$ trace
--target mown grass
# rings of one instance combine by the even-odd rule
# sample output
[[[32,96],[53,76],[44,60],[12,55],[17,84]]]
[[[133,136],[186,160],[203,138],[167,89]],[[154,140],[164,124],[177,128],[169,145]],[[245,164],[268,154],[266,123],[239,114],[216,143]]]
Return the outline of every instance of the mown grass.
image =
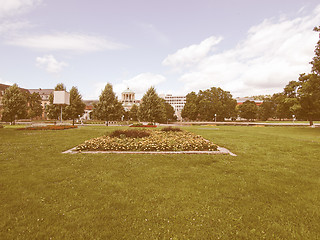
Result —
[[[124,155],[83,154],[67,155],[60,153],[89,139],[119,128],[109,127],[88,126],[77,129],[58,131],[18,131],[13,128],[0,128],[0,239],[175,239],[320,239],[320,159],[319,155],[320,139],[320,128],[282,127],[242,127],[228,126],[210,127],[204,126],[183,128],[201,135],[219,145],[227,148],[238,155],[237,157],[204,155]]]

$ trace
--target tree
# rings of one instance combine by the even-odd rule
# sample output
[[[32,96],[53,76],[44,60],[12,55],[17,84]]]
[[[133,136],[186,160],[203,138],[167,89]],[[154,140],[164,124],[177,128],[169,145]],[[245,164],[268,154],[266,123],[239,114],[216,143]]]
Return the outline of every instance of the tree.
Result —
[[[41,104],[42,100],[40,94],[36,92],[35,92],[31,94],[28,94],[27,100],[28,102],[28,117],[32,119],[32,118],[41,117],[42,115],[43,109]]]
[[[263,103],[258,107],[258,115],[259,119],[263,120],[264,121],[268,120],[269,118],[273,118],[275,115],[275,104],[272,99],[271,97],[266,97],[263,99]]]
[[[139,114],[138,112],[139,117],[142,121],[155,122],[165,122],[166,117],[166,113],[164,104],[162,100],[158,95],[154,87],[150,87],[144,95],[142,99],[141,100],[141,104],[139,108]]]
[[[298,91],[298,98],[300,105],[300,116],[308,120],[311,126],[313,125],[313,121],[319,119],[320,119],[320,76],[314,73],[310,73],[312,74],[301,74],[299,78],[299,81],[300,85]]]
[[[254,101],[246,100],[244,103],[238,106],[239,114],[241,118],[244,118],[250,121],[256,119],[258,108]]]
[[[236,116],[235,108],[237,103],[235,99],[233,99],[231,93],[218,88],[213,87],[204,91],[200,91],[197,95],[193,92],[187,95],[186,100],[186,104],[182,112],[182,116],[191,120],[198,119],[204,121],[212,121],[216,115],[218,120],[222,121],[226,118],[230,118]]]
[[[186,103],[183,108],[181,113],[181,117],[184,118],[191,120],[196,120],[198,116],[198,111],[197,106],[198,102],[197,95],[195,92],[192,92],[186,95]]]
[[[12,86],[8,87],[5,91],[2,99],[3,107],[2,120],[5,121],[9,121],[13,124],[14,124],[16,119],[21,119],[27,117],[27,100],[26,96],[22,93],[17,84],[13,84]]]
[[[51,119],[58,119],[61,113],[61,106],[53,104],[54,96],[53,94],[50,94],[49,99],[49,103],[46,107],[45,112],[46,110],[47,116]],[[60,84],[57,84],[54,90],[57,91],[66,91],[66,88],[64,84],[62,83],[58,83]],[[62,108],[63,114],[64,112],[65,106],[63,106]]]
[[[175,121],[177,120],[177,116],[175,115],[175,111],[173,107],[174,106],[172,106],[163,99],[162,98],[164,106],[165,107],[166,117],[165,121],[168,123],[169,122]]]
[[[122,106],[121,102],[118,101],[114,92],[113,93],[113,88],[111,84],[108,83],[105,87],[105,88],[102,92],[99,98],[99,102],[95,104],[94,103],[94,107],[93,114],[95,118],[100,119],[106,121],[107,126],[108,125],[108,121],[111,121],[120,120],[124,112],[123,106]]]
[[[83,114],[86,105],[85,104],[82,100],[82,98],[77,88],[73,86],[70,91],[70,105],[67,105],[65,108],[65,117],[68,119],[72,119],[73,121],[73,126],[74,124],[74,119],[77,118],[78,118],[78,116]]]
[[[137,105],[135,103],[131,108],[129,112],[129,119],[131,119],[133,121],[138,121],[138,113],[139,109]]]

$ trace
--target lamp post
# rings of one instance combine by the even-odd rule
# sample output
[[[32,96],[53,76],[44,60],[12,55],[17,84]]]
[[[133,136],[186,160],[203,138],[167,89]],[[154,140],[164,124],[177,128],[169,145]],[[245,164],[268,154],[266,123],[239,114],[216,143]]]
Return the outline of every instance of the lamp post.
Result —
[[[293,125],[295,120],[295,115],[292,115],[293,119]]]
[[[215,120],[216,123],[216,118],[217,114],[214,114]]]

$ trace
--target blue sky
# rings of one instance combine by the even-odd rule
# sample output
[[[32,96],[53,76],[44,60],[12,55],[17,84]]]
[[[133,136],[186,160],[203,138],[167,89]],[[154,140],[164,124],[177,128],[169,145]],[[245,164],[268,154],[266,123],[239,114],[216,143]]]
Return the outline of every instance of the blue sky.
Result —
[[[146,0],[128,1],[88,0],[0,0],[0,82],[7,84],[16,83],[23,88],[54,88],[56,84],[62,82],[69,88],[77,86],[84,99],[97,99],[106,83],[112,83],[118,96],[127,86],[134,90],[139,98],[151,86],[155,86],[159,93],[170,93],[179,95],[212,87],[219,87],[232,93],[235,98],[260,94],[270,94],[281,91],[290,80],[296,80],[301,73],[310,71],[314,48],[319,36],[312,29],[320,24],[320,5],[318,1],[310,0],[272,0],[268,1],[246,0],[241,1],[231,0],[220,1],[206,0],[164,0],[160,1]]]

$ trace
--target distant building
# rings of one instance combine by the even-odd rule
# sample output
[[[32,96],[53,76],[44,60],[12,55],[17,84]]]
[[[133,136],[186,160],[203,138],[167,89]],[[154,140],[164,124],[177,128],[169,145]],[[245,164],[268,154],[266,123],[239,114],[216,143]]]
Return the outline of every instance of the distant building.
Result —
[[[244,103],[244,102],[248,100],[253,101],[255,102],[258,107],[260,105],[264,102],[261,100],[255,100],[254,98],[250,97],[238,97],[236,98],[237,104],[238,105],[240,105]]]
[[[41,98],[41,103],[43,110],[43,112],[42,117],[46,119],[47,118],[46,111],[45,113],[46,106],[50,104],[49,100],[50,94],[53,94],[54,90],[55,89],[44,89],[38,88],[40,89],[28,89],[31,95],[32,94],[35,92],[39,94]]]
[[[173,107],[175,111],[175,115],[176,115],[178,120],[180,120],[182,119],[181,114],[182,108],[183,110],[185,103],[186,105],[186,96],[174,96],[171,94],[167,94],[165,95],[163,94],[158,95],[162,98]]]
[[[120,100],[125,110],[126,111],[130,111],[130,110],[134,104],[138,105],[140,104],[140,100],[135,100],[135,92],[134,92],[128,88],[126,90],[121,93],[121,100]]]
[[[96,103],[99,101],[97,100],[84,100],[82,101],[86,104],[83,116],[80,118],[83,120],[91,120],[92,118],[93,107],[94,103]]]

